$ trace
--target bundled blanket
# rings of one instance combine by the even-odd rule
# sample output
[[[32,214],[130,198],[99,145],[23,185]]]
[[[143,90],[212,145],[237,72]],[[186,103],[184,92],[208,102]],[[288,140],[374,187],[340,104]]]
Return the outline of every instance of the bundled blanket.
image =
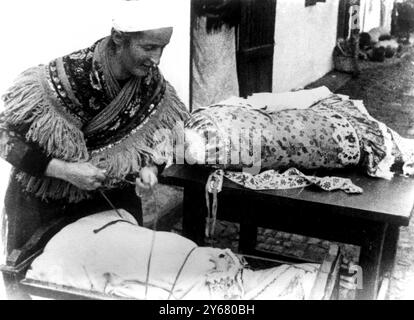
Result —
[[[276,112],[266,106],[259,108],[250,103],[239,100],[234,104],[217,104],[204,109],[196,110],[186,125],[187,131],[186,139],[189,158],[195,163],[210,165],[219,169],[238,170],[248,167],[257,167],[261,170],[266,169],[282,170],[292,168],[304,169],[362,167],[370,176],[390,179],[394,174],[391,169],[399,167],[402,174],[409,175],[413,173],[412,168],[414,161],[414,141],[403,138],[384,124],[371,117],[364,107],[361,101],[352,100],[340,95],[330,94],[310,104],[308,108],[293,108],[289,106],[284,110],[279,106]]]
[[[64,228],[48,243],[43,252],[32,264],[26,276],[29,279],[126,298],[147,299],[308,299],[315,280],[319,264],[285,265],[260,271],[252,271],[232,251],[206,247],[199,247],[190,240],[170,232],[156,232],[138,226],[130,214],[121,209],[122,220],[112,210],[84,218]]]

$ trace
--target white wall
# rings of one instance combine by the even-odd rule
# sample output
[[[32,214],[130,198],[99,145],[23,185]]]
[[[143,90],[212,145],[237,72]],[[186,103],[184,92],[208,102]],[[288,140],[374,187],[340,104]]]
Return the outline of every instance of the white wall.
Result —
[[[276,9],[275,42],[273,74],[273,92],[280,92],[287,91],[302,87],[323,76],[332,69],[332,53],[336,43],[337,21],[339,0],[329,0],[324,3],[318,3],[314,6],[304,7],[305,0],[278,0]]]

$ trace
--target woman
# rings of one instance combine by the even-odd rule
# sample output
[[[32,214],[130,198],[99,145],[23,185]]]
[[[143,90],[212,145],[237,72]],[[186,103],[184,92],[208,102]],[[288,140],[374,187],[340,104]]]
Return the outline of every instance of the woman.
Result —
[[[185,107],[176,94],[174,88],[163,78],[158,67],[163,50],[170,41],[173,29],[171,21],[163,17],[154,2],[144,0],[124,2],[114,18],[111,35],[86,48],[25,71],[3,97],[6,109],[0,116],[1,156],[14,166],[5,200],[5,209],[7,221],[7,254],[22,246],[38,227],[58,215],[82,216],[108,209],[125,208],[142,224],[141,202],[135,191],[135,183],[139,190],[148,190],[157,183],[158,170],[164,161],[156,149],[158,142],[155,138],[157,130],[179,128],[188,115]]]

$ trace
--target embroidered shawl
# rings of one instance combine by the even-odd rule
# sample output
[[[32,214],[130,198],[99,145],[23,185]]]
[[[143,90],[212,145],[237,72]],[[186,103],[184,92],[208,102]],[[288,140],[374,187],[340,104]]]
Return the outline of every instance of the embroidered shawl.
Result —
[[[188,114],[184,105],[177,96],[175,90],[163,77],[155,66],[143,80],[131,79],[121,87],[114,78],[109,69],[105,49],[109,38],[103,38],[90,47],[51,61],[48,65],[42,65],[29,69],[21,74],[15,83],[3,97],[6,109],[3,116],[9,126],[24,131],[27,142],[37,143],[48,156],[70,162],[90,162],[100,168],[106,170],[109,177],[117,177],[106,182],[105,186],[109,188],[116,186],[119,180],[130,174],[137,173],[142,166],[159,160],[160,154],[153,149],[158,142],[154,137],[157,130],[169,130],[180,131]],[[23,172],[17,172],[16,176],[26,191],[45,199],[65,199],[71,202],[77,202],[90,196],[88,192],[81,190],[62,180],[46,177],[35,177]]]

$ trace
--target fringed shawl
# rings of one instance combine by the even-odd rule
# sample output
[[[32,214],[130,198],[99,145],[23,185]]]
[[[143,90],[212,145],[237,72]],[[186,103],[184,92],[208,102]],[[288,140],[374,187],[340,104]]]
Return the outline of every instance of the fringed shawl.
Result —
[[[21,74],[13,86],[3,97],[6,109],[4,114],[7,124],[14,128],[24,128],[26,140],[37,143],[48,156],[70,162],[90,162],[100,168],[106,170],[109,177],[117,177],[106,182],[105,187],[115,187],[119,180],[130,174],[138,173],[141,167],[155,161],[159,163],[160,159],[156,159],[160,150],[155,151],[154,146],[160,142],[154,140],[157,130],[182,130],[184,121],[188,116],[186,108],[177,96],[173,87],[164,79],[157,69],[139,83],[136,79],[131,79],[136,83],[123,85],[134,90],[128,97],[119,97],[122,88],[114,88],[110,84],[110,78],[102,54],[107,38],[88,48],[54,60],[48,65],[42,65],[30,69]],[[70,202],[77,202],[91,195],[62,180],[46,177],[40,178],[32,176],[24,172],[19,172],[15,175],[26,191],[44,199],[65,199]],[[108,112],[108,105],[115,106],[117,114],[108,116],[110,121],[101,116],[102,109]],[[90,130],[90,122],[103,124]],[[117,99],[121,102],[117,104],[110,103]]]

